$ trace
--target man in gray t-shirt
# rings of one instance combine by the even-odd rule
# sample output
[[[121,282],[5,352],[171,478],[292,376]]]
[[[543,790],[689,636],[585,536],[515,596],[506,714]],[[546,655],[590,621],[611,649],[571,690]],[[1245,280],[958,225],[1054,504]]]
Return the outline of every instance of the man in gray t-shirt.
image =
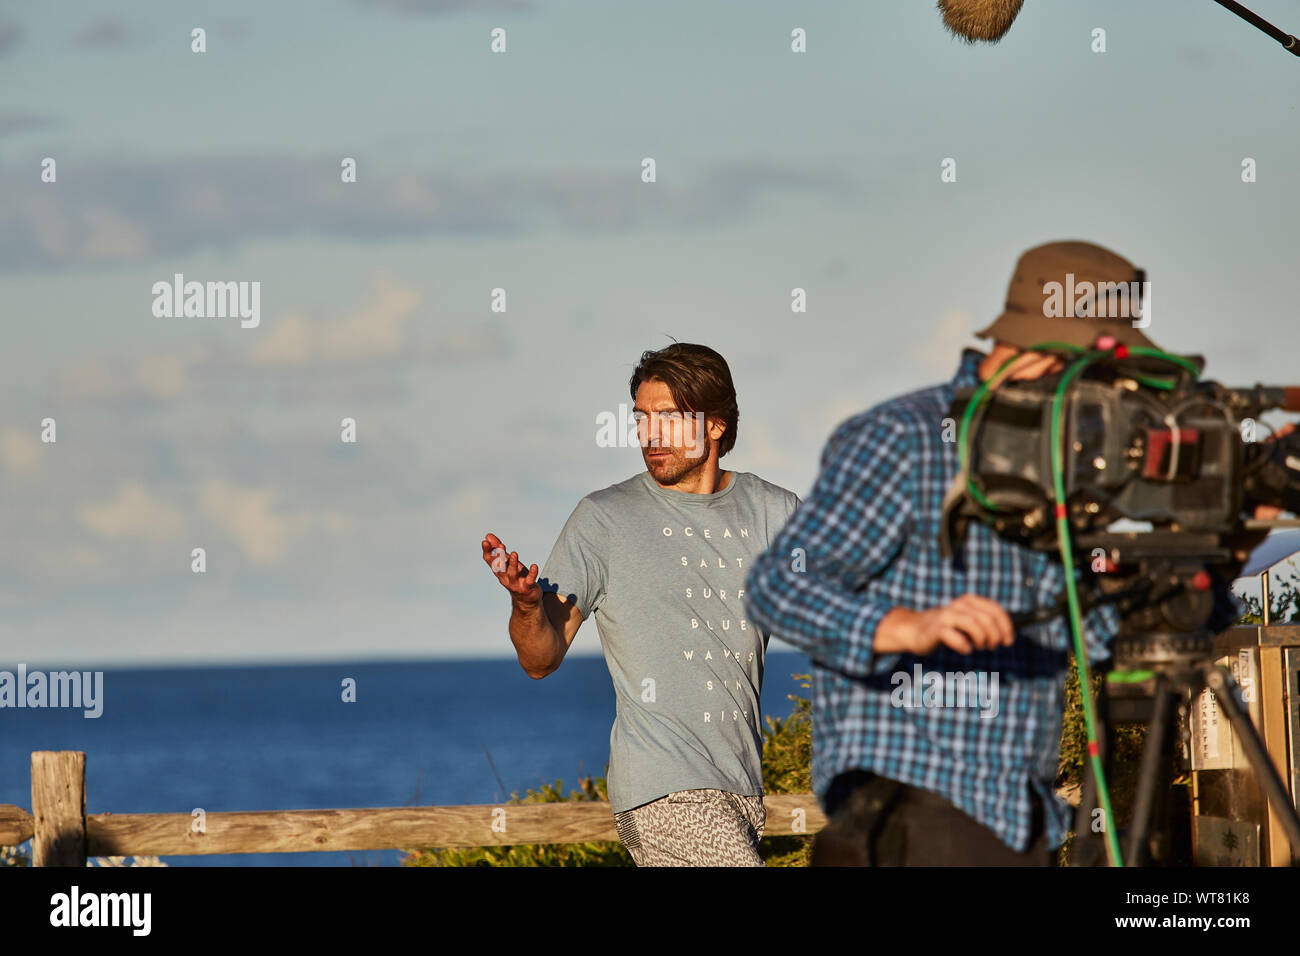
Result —
[[[620,837],[638,864],[763,865],[756,848],[764,825],[759,699],[768,635],[745,616],[744,587],[751,561],[764,551],[799,503],[795,495],[748,472],[724,472],[717,462],[734,444],[738,412],[729,371],[720,354],[703,346],[678,343],[643,355],[629,385],[647,471],[584,497],[569,517],[543,569],[524,565],[491,533],[482,541],[483,557],[512,596],[510,634],[525,672],[538,679],[557,669],[581,622],[593,613],[616,694],[616,719],[612,730],[608,790]]]

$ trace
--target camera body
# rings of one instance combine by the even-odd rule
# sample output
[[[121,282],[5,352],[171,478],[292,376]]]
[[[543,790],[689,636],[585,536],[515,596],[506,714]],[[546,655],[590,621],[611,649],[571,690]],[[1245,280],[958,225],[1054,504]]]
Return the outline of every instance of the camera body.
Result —
[[[1120,518],[1151,522],[1156,528],[1227,533],[1237,528],[1244,503],[1245,445],[1232,409],[1204,394],[1163,394],[1116,375],[1112,380],[1082,379],[1063,396],[1061,461],[1068,518],[1076,534],[1102,530]],[[969,448],[969,470],[986,500],[995,507],[992,514],[965,495],[965,518],[979,513],[1004,533],[1039,548],[1055,548],[1056,535],[1051,430],[1056,379],[1004,384],[984,403],[973,425]],[[951,414],[960,419],[975,389],[958,391]]]
[[[1082,566],[1096,573],[1102,555],[1108,573],[1093,575],[1095,590],[1086,603],[1115,602],[1121,613],[1121,635],[1138,641],[1117,658],[1170,659],[1200,654],[1199,644],[1234,619],[1229,585],[1268,530],[1246,528],[1246,514],[1262,503],[1300,512],[1300,432],[1262,441],[1246,441],[1257,416],[1268,408],[1295,408],[1295,389],[1266,387],[1233,390],[1178,369],[1169,377],[1169,363],[1148,357],[1108,358],[1093,362],[1071,381],[1059,399],[1060,443],[1054,452],[1053,430],[1060,376],[1005,382],[985,393],[958,436],[966,469],[946,497],[941,545],[945,554],[953,554],[971,519],[983,521],[1001,535],[1041,551],[1060,549],[1053,456],[1058,454],[1070,543]],[[979,389],[957,389],[949,415],[962,422]],[[1120,518],[1139,523],[1142,530],[1114,530]]]

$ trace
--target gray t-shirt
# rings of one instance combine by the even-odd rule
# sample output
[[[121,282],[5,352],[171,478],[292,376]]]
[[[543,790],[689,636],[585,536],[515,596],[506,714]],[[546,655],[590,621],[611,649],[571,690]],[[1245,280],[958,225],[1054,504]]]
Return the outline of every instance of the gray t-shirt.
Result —
[[[733,472],[721,492],[698,494],[663,488],[646,472],[583,497],[570,516],[538,578],[541,588],[573,600],[585,619],[594,614],[616,695],[616,717],[612,730],[608,792],[613,813],[625,811],[683,789],[718,789],[742,795],[762,795],[759,699],[768,635],[745,617],[744,584],[752,561],[764,551],[798,505],[797,496],[748,472]]]

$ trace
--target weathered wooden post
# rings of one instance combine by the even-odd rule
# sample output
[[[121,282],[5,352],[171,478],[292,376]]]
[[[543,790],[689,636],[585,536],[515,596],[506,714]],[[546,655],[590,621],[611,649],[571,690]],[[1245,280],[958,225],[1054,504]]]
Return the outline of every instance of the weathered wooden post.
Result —
[[[31,760],[32,809],[34,820],[33,851],[32,866],[85,866],[87,859],[85,808],[85,753],[74,751],[34,751]]]

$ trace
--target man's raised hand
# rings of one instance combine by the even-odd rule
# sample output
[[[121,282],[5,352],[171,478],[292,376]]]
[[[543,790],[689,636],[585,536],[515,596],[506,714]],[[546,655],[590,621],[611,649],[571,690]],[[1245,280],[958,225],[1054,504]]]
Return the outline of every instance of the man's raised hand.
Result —
[[[516,552],[507,552],[500,538],[489,532],[482,542],[483,559],[489,566],[500,582],[511,594],[512,600],[521,605],[527,605],[539,603],[541,599],[541,588],[536,583],[539,570],[537,565],[525,566],[520,563]]]

